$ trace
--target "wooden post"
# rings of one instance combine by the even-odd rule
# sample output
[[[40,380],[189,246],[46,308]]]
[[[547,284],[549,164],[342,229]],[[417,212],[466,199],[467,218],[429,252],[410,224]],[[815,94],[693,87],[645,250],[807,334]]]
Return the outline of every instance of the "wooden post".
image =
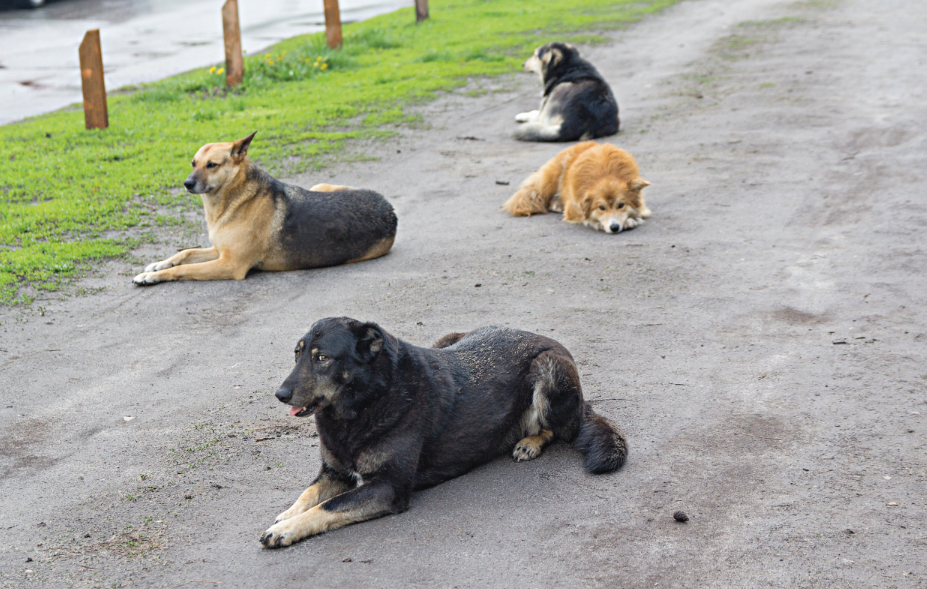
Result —
[[[84,38],[79,47],[79,53],[85,122],[86,129],[102,129],[108,127],[108,115],[101,47],[99,29],[87,30]]]
[[[428,0],[415,0],[416,16],[416,21],[420,22],[429,18],[428,7]]]
[[[324,0],[324,10],[326,30],[326,40],[329,47],[333,49],[337,49],[341,47],[343,43],[341,27],[340,14],[338,0]]]
[[[237,0],[226,0],[222,8],[222,17],[224,37],[226,72],[226,84],[231,87],[242,83],[243,75],[243,62]]]

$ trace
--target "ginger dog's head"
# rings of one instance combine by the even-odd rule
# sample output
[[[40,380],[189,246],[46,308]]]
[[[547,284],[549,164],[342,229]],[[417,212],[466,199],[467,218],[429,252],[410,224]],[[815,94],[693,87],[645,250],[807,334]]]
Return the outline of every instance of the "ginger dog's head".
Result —
[[[214,143],[206,144],[197,151],[192,162],[193,171],[184,182],[185,187],[191,194],[213,194],[221,191],[225,187],[233,183],[237,178],[241,177],[247,166],[247,150],[255,134],[253,133],[247,137],[231,143]]]
[[[602,179],[591,186],[584,194],[581,200],[585,224],[608,233],[616,233],[635,227],[651,214],[646,206],[642,193],[643,188],[651,184],[640,178],[624,182],[613,177]]]

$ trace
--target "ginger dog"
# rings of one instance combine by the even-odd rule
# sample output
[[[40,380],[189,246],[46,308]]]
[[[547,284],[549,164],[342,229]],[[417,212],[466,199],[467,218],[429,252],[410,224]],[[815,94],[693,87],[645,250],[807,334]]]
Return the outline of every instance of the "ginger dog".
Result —
[[[608,233],[616,233],[635,227],[651,216],[651,210],[646,206],[642,190],[651,184],[640,177],[636,162],[629,153],[610,144],[598,144],[592,140],[565,149],[525,180],[514,195],[502,207],[514,216],[529,216],[533,214],[544,214],[549,211],[562,212],[564,221],[583,224]]]

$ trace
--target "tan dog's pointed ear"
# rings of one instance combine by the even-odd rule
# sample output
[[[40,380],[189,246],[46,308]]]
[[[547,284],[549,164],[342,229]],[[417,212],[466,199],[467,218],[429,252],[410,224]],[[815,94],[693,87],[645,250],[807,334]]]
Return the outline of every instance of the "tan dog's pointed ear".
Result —
[[[628,183],[628,186],[631,191],[641,191],[644,187],[652,185],[649,182],[640,178],[632,180]]]
[[[248,136],[233,143],[230,155],[235,158],[244,157],[247,153],[249,145],[256,134],[256,132],[254,132]]]

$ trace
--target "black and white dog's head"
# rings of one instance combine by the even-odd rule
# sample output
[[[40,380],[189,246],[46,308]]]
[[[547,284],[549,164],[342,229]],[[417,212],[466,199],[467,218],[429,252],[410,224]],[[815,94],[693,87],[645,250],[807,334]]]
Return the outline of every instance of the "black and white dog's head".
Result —
[[[542,83],[546,84],[549,80],[558,78],[565,72],[571,69],[578,61],[584,63],[577,49],[568,43],[552,42],[538,47],[530,58],[523,63],[524,71],[537,73],[541,79]]]
[[[318,320],[297,344],[295,351],[296,366],[276,393],[278,400],[291,406],[290,414],[297,417],[308,416],[330,407],[334,410],[334,416],[340,419],[354,419],[365,400],[390,383],[383,381],[392,372],[385,366],[377,366],[395,355],[395,340],[374,323],[365,323],[344,317]]]

